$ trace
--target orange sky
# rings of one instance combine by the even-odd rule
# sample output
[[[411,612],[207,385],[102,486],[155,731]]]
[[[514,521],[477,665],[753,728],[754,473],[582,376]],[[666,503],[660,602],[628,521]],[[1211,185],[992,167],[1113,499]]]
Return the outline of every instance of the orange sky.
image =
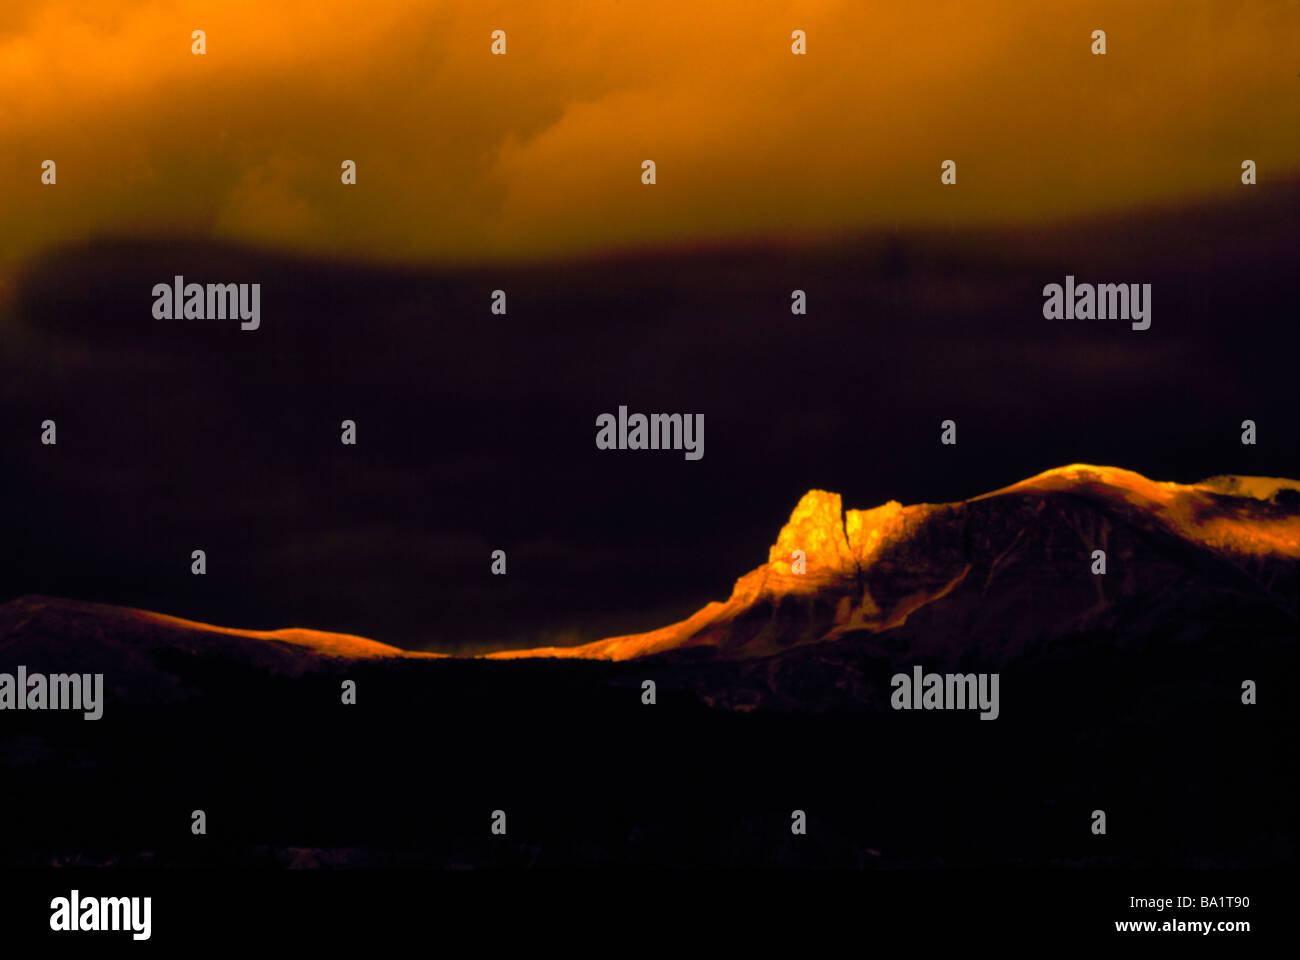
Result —
[[[175,232],[355,257],[445,261],[569,255],[627,246],[706,242],[921,223],[1048,219],[1250,189],[1259,189],[1300,169],[1300,4],[1286,0],[1194,0],[914,2],[723,0],[626,0],[438,3],[427,0],[224,0],[213,2],[98,0],[5,0],[0,6],[0,268],[64,240],[108,232]],[[947,158],[958,162],[958,186],[940,187],[939,166]],[[1241,160],[1259,163],[1258,188],[1239,185]],[[808,56],[790,55],[790,31],[808,31]],[[490,56],[490,32],[507,30],[508,55]],[[58,186],[40,186],[40,163],[58,162]],[[343,159],[358,162],[358,186],[338,182]],[[1107,30],[1108,55],[1091,56],[1089,34]],[[207,30],[208,55],[190,54],[190,32]],[[644,158],[658,162],[658,185],[639,182]]]

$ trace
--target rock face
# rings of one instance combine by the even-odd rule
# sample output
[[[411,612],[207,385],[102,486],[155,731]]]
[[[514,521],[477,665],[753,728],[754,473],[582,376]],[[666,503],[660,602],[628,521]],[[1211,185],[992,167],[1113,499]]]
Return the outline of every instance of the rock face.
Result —
[[[1145,597],[1154,604],[1184,588],[1241,591],[1294,617],[1300,554],[1300,482],[1276,478],[1218,477],[1193,485],[1154,482],[1132,471],[1076,464],[1052,470],[1006,488],[958,503],[904,506],[894,500],[870,510],[843,510],[840,495],[815,489],[804,495],[769,551],[768,563],[739,578],[728,601],[710,604],[685,621],[647,633],[612,638],[576,647],[501,652],[493,658],[554,656],[618,660],[701,647],[729,660],[763,657],[814,642],[839,639],[854,632],[891,632],[920,617],[929,628],[915,642],[946,644],[958,635],[976,644],[999,643],[1015,654],[1039,639],[1090,630],[1115,615],[1117,607]],[[1106,575],[1093,574],[1096,550],[1105,551]],[[804,552],[806,571],[794,570],[796,551]]]

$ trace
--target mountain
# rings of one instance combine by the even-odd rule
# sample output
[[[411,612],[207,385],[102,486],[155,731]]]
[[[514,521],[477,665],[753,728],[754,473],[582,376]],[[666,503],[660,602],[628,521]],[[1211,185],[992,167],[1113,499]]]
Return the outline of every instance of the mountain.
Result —
[[[11,819],[23,827],[0,838],[0,865],[315,866],[779,865],[884,869],[959,866],[1275,867],[1294,859],[1294,780],[1299,485],[1290,480],[1223,476],[1192,484],[1157,483],[1121,469],[1071,465],[962,502],[843,511],[838,495],[816,490],[803,497],[761,567],[739,579],[731,597],[670,628],[566,650],[515,651],[507,657],[461,658],[414,654],[358,637],[305,630],[232,630],[136,610],[31,596],[0,605],[0,672],[103,672],[103,718],[40,710],[0,711],[0,769]],[[893,710],[890,677],[919,668],[999,675],[1000,713],[991,724],[971,710]],[[1089,812],[1101,808],[1111,820],[1107,837],[1091,834]],[[808,812],[809,836],[791,837],[791,809]],[[509,811],[509,836],[490,834],[489,813]],[[193,810],[208,814],[211,837],[189,832]],[[1106,551],[1106,574],[1093,574],[1094,550]],[[1244,681],[1258,685],[1258,702],[1243,702]],[[792,569],[794,550],[806,553],[806,573]]]
[[[1080,632],[1114,620],[1144,599],[1159,606],[1171,592],[1235,591],[1294,618],[1297,612],[1296,574],[1300,566],[1300,481],[1277,478],[1221,476],[1190,485],[1156,482],[1128,470],[1075,463],[962,502],[905,506],[894,500],[869,510],[843,510],[840,495],[815,489],[804,495],[770,549],[767,563],[738,579],[728,601],[711,603],[686,620],[648,633],[615,637],[575,647],[507,651],[490,655],[496,659],[547,656],[621,660],[700,647],[730,659],[765,657],[811,643],[840,639],[858,632],[884,634],[910,624],[925,627],[917,651],[957,635],[976,645],[995,643],[1019,653],[1037,639]],[[1105,574],[1092,573],[1097,549],[1105,552]],[[804,571],[795,570],[797,551],[803,551]]]
[[[184,699],[192,693],[190,681],[207,672],[245,671],[266,677],[295,678],[345,662],[393,659],[436,659],[440,654],[405,651],[361,637],[298,628],[267,631],[232,629],[126,607],[39,596],[25,596],[0,606],[0,670],[10,670],[19,663],[47,673],[103,673],[110,695],[126,701],[164,702]]]
[[[1180,602],[1189,610],[1215,600],[1242,603],[1290,621],[1298,616],[1297,575],[1300,570],[1300,480],[1222,475],[1192,484],[1158,482],[1119,468],[1077,464],[1057,468],[995,491],[954,503],[903,505],[895,500],[868,510],[843,509],[840,495],[816,489],[804,494],[770,548],[767,562],[738,579],[728,600],[709,604],[686,620],[656,630],[574,646],[509,650],[486,655],[485,660],[555,658],[623,661],[659,655],[689,654],[692,659],[744,661],[765,658],[814,644],[853,639],[859,644],[904,647],[921,656],[983,651],[1001,662],[1047,640],[1110,627],[1132,634],[1135,624],[1156,622]],[[219,627],[146,611],[46,597],[23,597],[0,607],[0,650],[16,663],[25,658],[69,669],[97,669],[163,690],[175,681],[157,662],[208,659],[253,667],[270,675],[292,676],[344,660],[440,658],[442,654],[407,651],[361,637],[302,629],[263,631]],[[1094,573],[1098,551],[1104,551],[1105,573]]]
[[[585,662],[627,666],[599,672],[600,683],[620,688],[651,676],[715,709],[813,711],[884,710],[889,672],[918,665],[997,671],[1026,664],[1095,662],[1119,649],[1147,658],[1192,651],[1209,656],[1234,643],[1236,656],[1292,656],[1300,605],[1300,481],[1223,475],[1192,484],[1157,482],[1127,470],[1078,464],[1054,469],[998,490],[954,503],[904,506],[895,500],[869,510],[843,510],[840,495],[814,489],[803,496],[760,567],[740,577],[727,601],[711,603],[679,624],[576,646],[512,650],[466,659],[400,649],[360,637],[302,629],[263,631],[222,628],[145,611],[45,597],[23,597],[0,607],[0,661],[48,672],[103,672],[115,698],[127,703],[186,700],[232,674],[267,681],[313,674],[342,675],[368,663],[381,673],[423,676],[426,683],[452,684],[470,662],[500,672],[506,663]]]

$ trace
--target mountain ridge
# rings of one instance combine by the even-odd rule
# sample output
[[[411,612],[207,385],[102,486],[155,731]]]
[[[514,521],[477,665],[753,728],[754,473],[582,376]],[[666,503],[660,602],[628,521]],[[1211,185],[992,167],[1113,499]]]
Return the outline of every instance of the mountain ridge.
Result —
[[[505,660],[545,658],[617,661],[682,652],[739,660],[769,657],[800,646],[895,632],[921,613],[935,635],[966,637],[976,644],[1019,634],[1018,649],[1040,635],[1059,635],[1090,627],[1145,592],[1216,589],[1240,590],[1291,618],[1297,617],[1296,574],[1300,567],[1300,480],[1223,474],[1192,484],[1155,481],[1124,469],[1072,463],[963,501],[906,505],[894,499],[871,509],[845,509],[840,494],[816,488],[804,493],[769,549],[767,562],[738,578],[728,599],[711,602],[683,621],[642,633],[611,637],[575,646],[504,650],[468,659]],[[100,652],[90,660],[139,659],[148,651],[242,660],[275,675],[297,675],[332,661],[423,659],[456,659],[440,653],[406,650],[354,635],[304,629],[252,630],[222,627],[144,610],[32,595],[0,605],[0,650],[11,656],[82,663],[86,638],[95,638]],[[1097,549],[1107,551],[1107,576],[1090,573]],[[803,551],[807,569],[796,571],[796,551]]]
[[[1104,548],[1111,523],[1123,522],[1149,534],[1175,537],[1252,575],[1300,560],[1300,481],[1281,478],[1222,475],[1192,484],[1153,481],[1131,470],[1072,463],[960,502],[904,506],[894,499],[869,510],[843,510],[841,495],[815,488],[804,495],[769,550],[768,563],[739,578],[728,601],[710,603],[685,620],[650,632],[615,637],[567,648],[547,647],[487,654],[489,660],[547,656],[622,660],[696,646],[714,646],[730,656],[762,657],[817,640],[833,640],[858,630],[880,633],[901,626],[918,609],[946,598],[973,572],[973,563],[939,562],[924,546],[936,542],[935,528],[963,526],[971,513],[997,501],[1027,500],[1032,508],[1018,532],[986,547],[994,550],[984,589],[1007,558],[1016,551],[1033,521],[1049,503],[1062,507],[1073,499],[1094,505],[1056,518],[1066,527],[1079,523],[1079,568],[1087,575],[1093,549]],[[735,642],[769,606],[774,624],[793,599],[806,624],[787,621],[765,631],[761,623],[752,637]],[[796,549],[806,554],[806,573],[793,571]],[[868,579],[875,579],[883,593],[873,595]],[[943,575],[925,577],[939,566]]]

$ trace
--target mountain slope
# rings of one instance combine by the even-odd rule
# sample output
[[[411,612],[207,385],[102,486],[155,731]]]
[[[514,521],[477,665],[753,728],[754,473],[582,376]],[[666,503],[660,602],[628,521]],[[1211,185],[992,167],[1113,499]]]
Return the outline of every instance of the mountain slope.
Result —
[[[1131,471],[1078,464],[1057,468],[996,491],[953,503],[904,506],[895,500],[870,510],[843,510],[840,495],[816,489],[805,493],[771,547],[767,563],[740,577],[727,601],[711,603],[684,621],[642,634],[615,637],[577,646],[501,651],[485,659],[558,658],[620,661],[679,652],[709,659],[748,661],[816,643],[875,637],[887,647],[905,646],[917,653],[996,651],[999,663],[1047,639],[1112,628],[1132,636],[1140,623],[1174,620],[1208,597],[1293,623],[1300,612],[1300,482],[1277,478],[1221,476],[1194,484],[1158,483]],[[439,654],[406,651],[357,636],[298,629],[265,631],[224,628],[130,608],[26,596],[0,607],[0,648],[11,662],[155,679],[159,692],[175,685],[175,668],[201,659],[243,664],[273,675],[294,676],[338,661],[440,658]],[[1105,551],[1106,575],[1093,574],[1097,550]]]
[[[804,495],[769,552],[769,562],[740,578],[727,602],[712,603],[684,621],[648,633],[615,637],[576,647],[507,651],[490,655],[496,659],[549,656],[619,660],[698,647],[728,658],[762,657],[811,642],[837,639],[855,631],[878,633],[895,630],[923,611],[934,636],[1000,637],[1020,648],[1036,637],[1088,630],[1112,616],[1120,603],[1141,596],[1156,597],[1180,587],[1230,589],[1296,616],[1296,577],[1300,559],[1300,482],[1286,479],[1224,476],[1189,485],[1153,481],[1128,470],[1077,464],[1048,471],[1011,486],[961,502],[904,506],[895,500],[870,510],[842,510],[840,495],[815,489]],[[1106,575],[1093,574],[1095,550],[1105,551]],[[805,554],[805,572],[796,571],[796,550]]]
[[[124,608],[30,596],[0,606],[0,671],[104,672],[105,709],[99,721],[36,709],[0,713],[0,769],[13,830],[0,839],[0,865],[444,867],[538,865],[799,866],[905,869],[990,864],[1012,867],[1284,867],[1295,857],[1296,483],[1258,478],[1219,478],[1194,485],[1156,484],[1124,471],[1074,466],[960,503],[843,512],[838,495],[815,491],[803,498],[761,567],[741,578],[732,597],[660,632],[511,660],[415,656],[362,638],[308,631],[235,631]],[[891,677],[917,669],[997,674],[1001,693],[997,722],[983,722],[975,710],[894,710]],[[1088,813],[1102,807],[1117,826],[1108,837],[1090,833]],[[510,809],[510,838],[489,834],[488,812]],[[810,835],[790,840],[790,809],[809,812]],[[190,834],[191,810],[211,816],[213,838]],[[1091,573],[1093,549],[1107,551],[1107,574]],[[807,552],[807,572],[793,572],[793,550]],[[1258,685],[1258,703],[1242,701],[1245,680]]]
[[[184,698],[189,677],[219,667],[244,668],[268,677],[294,677],[340,663],[357,661],[442,658],[439,654],[409,652],[361,637],[302,629],[260,631],[226,628],[132,608],[29,595],[0,606],[0,652],[7,671],[20,664],[42,672],[103,673],[110,688],[127,699],[172,700]]]

